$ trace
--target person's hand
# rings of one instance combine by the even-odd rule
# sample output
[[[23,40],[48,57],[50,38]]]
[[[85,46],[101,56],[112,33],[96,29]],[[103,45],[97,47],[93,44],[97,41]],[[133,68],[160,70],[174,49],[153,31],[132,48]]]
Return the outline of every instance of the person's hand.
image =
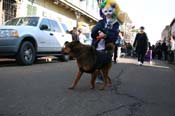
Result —
[[[133,46],[133,50],[135,51],[136,49],[137,48]]]
[[[149,46],[147,49],[147,53],[149,50]]]
[[[106,38],[106,34],[102,33],[104,32],[99,32],[99,35],[95,38],[98,40]]]

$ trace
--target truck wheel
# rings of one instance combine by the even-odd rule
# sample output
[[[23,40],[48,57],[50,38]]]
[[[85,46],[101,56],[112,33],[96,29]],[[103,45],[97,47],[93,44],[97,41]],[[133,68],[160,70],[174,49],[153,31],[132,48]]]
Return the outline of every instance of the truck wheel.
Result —
[[[32,43],[28,41],[24,41],[26,42],[23,42],[17,54],[16,58],[17,62],[21,65],[30,65],[34,63],[36,55],[36,52]]]

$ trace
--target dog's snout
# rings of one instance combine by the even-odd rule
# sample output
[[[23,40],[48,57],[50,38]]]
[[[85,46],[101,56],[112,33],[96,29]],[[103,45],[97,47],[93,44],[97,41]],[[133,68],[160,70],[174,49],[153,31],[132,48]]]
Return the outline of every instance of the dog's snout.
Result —
[[[69,53],[70,52],[70,48],[66,46],[62,49],[62,53]]]

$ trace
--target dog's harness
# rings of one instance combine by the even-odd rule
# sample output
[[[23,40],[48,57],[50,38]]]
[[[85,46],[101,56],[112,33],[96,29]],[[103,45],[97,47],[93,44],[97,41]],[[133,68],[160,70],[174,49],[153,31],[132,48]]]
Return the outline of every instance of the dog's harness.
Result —
[[[97,55],[95,56],[94,57],[95,63],[94,63],[92,68],[90,69],[92,70],[87,70],[89,71],[83,69],[83,67],[79,67],[79,70],[82,72],[93,73],[96,69],[100,69],[106,65],[107,64],[111,62],[112,60],[112,55],[109,51],[108,53],[107,50],[103,51],[98,51],[94,49],[96,48],[92,47],[91,48],[93,55]],[[82,47],[84,46],[80,46],[76,48],[76,46],[75,49],[74,47],[75,46],[79,44],[79,42],[73,42],[75,43],[67,44],[68,47],[73,48],[72,51],[73,52],[77,53],[73,56],[77,59],[81,58],[81,56],[79,52],[75,52],[77,51]]]
[[[111,53],[110,53],[106,51],[96,51],[96,53],[95,53],[97,57],[96,56],[96,61],[92,69],[93,70],[85,71],[81,66],[79,69],[81,72],[92,73],[97,69],[101,69],[103,67],[107,64],[111,62],[112,61],[112,57]]]
[[[96,69],[100,69],[104,66],[112,61],[112,56],[109,52],[105,51],[98,51],[96,52],[97,56],[96,63],[95,65]]]

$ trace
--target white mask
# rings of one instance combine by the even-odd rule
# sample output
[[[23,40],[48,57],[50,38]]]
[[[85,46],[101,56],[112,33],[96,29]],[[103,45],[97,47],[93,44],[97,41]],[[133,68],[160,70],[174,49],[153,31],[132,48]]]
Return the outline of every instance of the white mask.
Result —
[[[102,11],[104,15],[109,15],[107,14],[112,15],[114,13],[114,9],[112,8],[106,8],[102,9]]]

